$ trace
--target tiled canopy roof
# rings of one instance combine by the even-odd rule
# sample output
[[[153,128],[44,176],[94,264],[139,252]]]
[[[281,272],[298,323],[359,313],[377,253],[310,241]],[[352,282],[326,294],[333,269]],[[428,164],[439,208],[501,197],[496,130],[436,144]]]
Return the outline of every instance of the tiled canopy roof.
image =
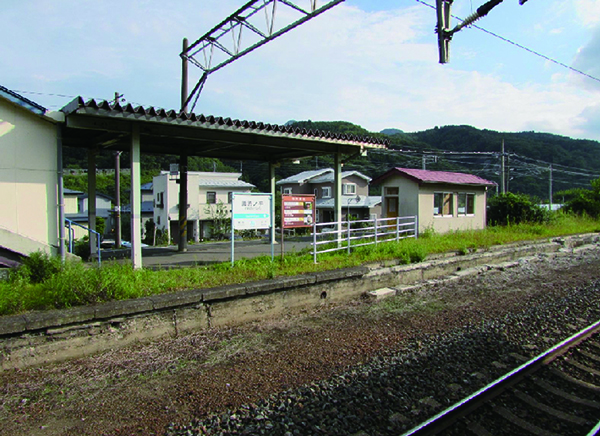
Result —
[[[318,130],[312,130],[303,128],[252,121],[242,120],[191,113],[180,111],[151,107],[134,106],[130,104],[122,105],[105,101],[97,101],[93,99],[86,101],[81,97],[77,97],[60,111],[67,114],[86,109],[97,113],[130,115],[136,118],[151,121],[165,121],[180,124],[184,122],[188,124],[200,126],[202,125],[230,127],[246,130],[278,133],[292,135],[300,135],[317,139],[326,139],[337,140],[384,146],[389,145],[389,140],[366,136],[350,135]]]

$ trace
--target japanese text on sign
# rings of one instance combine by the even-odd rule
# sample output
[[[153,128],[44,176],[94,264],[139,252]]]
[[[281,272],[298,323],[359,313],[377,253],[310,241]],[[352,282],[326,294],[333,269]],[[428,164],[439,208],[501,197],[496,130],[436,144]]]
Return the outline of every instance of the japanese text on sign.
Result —
[[[309,227],[313,225],[315,218],[315,195],[282,195],[282,222],[283,228],[288,228]]]
[[[271,227],[271,194],[234,194],[232,201],[232,224],[234,230],[267,229]]]

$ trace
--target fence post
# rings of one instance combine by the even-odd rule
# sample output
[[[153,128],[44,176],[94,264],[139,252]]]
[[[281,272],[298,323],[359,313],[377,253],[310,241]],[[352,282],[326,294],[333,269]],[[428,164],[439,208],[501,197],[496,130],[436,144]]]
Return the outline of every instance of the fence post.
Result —
[[[374,229],[375,245],[379,244],[378,243],[378,220],[375,216],[374,221]]]
[[[73,247],[74,231],[72,230],[71,223],[72,222],[68,221],[68,225],[69,241],[69,253],[73,254]]]
[[[351,251],[350,247],[351,239],[351,230],[350,221],[348,218],[347,225],[348,229],[347,230],[347,252],[349,255]]]
[[[415,223],[414,236],[416,240],[418,237],[418,216],[415,216]]]
[[[396,241],[398,242],[400,238],[399,236],[400,232],[399,228],[400,224],[400,217],[396,217]]]
[[[317,226],[315,221],[313,224],[313,256],[314,264],[318,263],[317,262]]]

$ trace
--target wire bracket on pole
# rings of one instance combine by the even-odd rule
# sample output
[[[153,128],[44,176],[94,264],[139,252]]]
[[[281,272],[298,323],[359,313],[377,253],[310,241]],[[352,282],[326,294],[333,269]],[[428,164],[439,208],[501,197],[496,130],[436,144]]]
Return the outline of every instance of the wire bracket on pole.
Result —
[[[436,0],[437,21],[436,32],[438,35],[439,57],[439,63],[444,64],[449,62],[449,44],[454,34],[488,14],[492,9],[504,1],[502,0],[489,0],[481,6],[479,8],[451,30],[450,29],[450,20],[452,16],[450,11],[453,0]],[[521,6],[529,0],[519,0]]]

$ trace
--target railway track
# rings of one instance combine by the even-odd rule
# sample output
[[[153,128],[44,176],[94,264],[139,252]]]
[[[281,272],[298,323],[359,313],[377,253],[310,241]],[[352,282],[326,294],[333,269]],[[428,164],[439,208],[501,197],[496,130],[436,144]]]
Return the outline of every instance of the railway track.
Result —
[[[444,435],[448,436],[459,435],[493,436],[508,435],[559,435],[600,435],[600,321],[590,326],[468,397],[406,433],[402,436]]]

